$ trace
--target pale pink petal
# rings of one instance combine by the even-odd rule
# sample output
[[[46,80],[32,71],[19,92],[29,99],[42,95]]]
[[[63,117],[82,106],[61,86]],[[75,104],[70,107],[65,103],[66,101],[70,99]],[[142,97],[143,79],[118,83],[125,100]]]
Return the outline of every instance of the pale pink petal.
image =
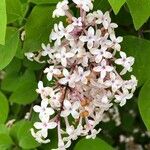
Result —
[[[66,52],[66,57],[69,58],[73,57],[74,55],[74,53],[68,52],[67,54]]]
[[[47,74],[47,78],[50,82],[52,79],[53,75],[50,73]]]
[[[47,108],[46,111],[49,115],[53,115],[55,113],[53,109],[51,108]]]
[[[34,125],[35,128],[38,129],[42,129],[43,127],[43,123],[39,122],[35,122]]]
[[[100,72],[101,71],[101,67],[99,66],[95,67],[92,69],[96,72]]]
[[[70,109],[71,108],[71,104],[68,100],[64,100],[64,104],[63,102],[65,108]]]
[[[66,110],[65,110],[61,112],[61,116],[64,117],[66,117],[70,115],[70,111]]]
[[[57,125],[57,123],[55,122],[51,122],[49,123],[48,124],[48,129],[54,129]]]
[[[86,42],[87,41],[87,37],[85,36],[80,36],[79,38],[82,42]]]
[[[87,44],[88,49],[91,49],[93,46],[93,41],[91,40],[89,40]]]
[[[44,127],[41,131],[42,136],[45,138],[48,136],[48,132],[46,128],[45,130]]]
[[[63,74],[65,77],[69,76],[69,71],[68,70],[64,68],[63,70]]]
[[[54,69],[53,72],[55,75],[60,75],[61,73],[62,72],[58,69]]]
[[[106,71],[102,70],[104,71],[101,71],[101,76],[100,76],[102,79],[105,78],[106,74]]]
[[[59,83],[64,85],[69,81],[65,79],[67,78],[63,78],[59,80]]]
[[[72,113],[73,118],[78,119],[79,117],[79,113],[77,111],[73,110],[72,109],[71,115]]]
[[[126,58],[126,53],[122,52],[120,52],[120,56],[123,58]]]
[[[93,36],[95,31],[94,31],[93,27],[89,27],[88,31],[88,35],[91,36]]]
[[[36,104],[33,108],[34,111],[39,113],[41,111],[41,107],[37,105]]]
[[[66,58],[61,58],[61,63],[65,68],[67,66],[67,62]]]

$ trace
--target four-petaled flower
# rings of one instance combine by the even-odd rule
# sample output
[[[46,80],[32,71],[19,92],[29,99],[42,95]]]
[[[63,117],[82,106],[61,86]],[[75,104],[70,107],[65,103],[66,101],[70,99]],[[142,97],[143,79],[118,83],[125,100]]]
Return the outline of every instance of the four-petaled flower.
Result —
[[[110,38],[112,42],[112,46],[115,50],[120,51],[121,47],[119,43],[121,43],[123,40],[123,38],[119,36],[120,37],[115,38],[117,37],[113,34],[110,34]]]
[[[42,99],[46,99],[51,93],[53,90],[53,89],[49,87],[45,87],[43,86],[43,82],[41,81],[39,81],[38,85],[38,89],[36,89],[36,92],[40,94]]]
[[[62,72],[58,69],[55,69],[54,66],[50,66],[50,67],[45,69],[44,72],[45,73],[47,73],[47,78],[50,82],[52,79],[53,75],[60,75],[61,73]]]
[[[113,67],[108,65],[107,64],[106,60],[104,59],[103,59],[100,64],[100,65],[96,67],[95,66],[93,70],[96,72],[100,72],[101,77],[100,75],[101,80],[102,79],[105,78],[107,72],[111,72],[113,69]]]
[[[41,118],[46,116],[44,115],[49,115],[50,116],[54,114],[55,113],[53,109],[50,107],[48,107],[49,102],[48,101],[47,99],[43,99],[41,103],[41,106],[37,105],[34,106],[33,109],[35,112],[40,113],[38,114],[42,117]]]
[[[34,123],[34,127],[37,129],[41,130],[41,133],[44,138],[46,138],[48,134],[48,129],[54,129],[57,125],[57,123],[52,121],[50,121],[50,117],[47,115],[43,117],[44,116],[41,117],[40,115],[39,117],[41,121],[42,122],[38,122]]]
[[[74,3],[78,5],[77,6],[81,8],[85,11],[88,12],[93,9],[93,5],[91,1],[92,0],[73,0]]]
[[[132,66],[134,63],[134,58],[132,57],[127,57],[125,53],[121,51],[120,52],[120,56],[122,57],[116,60],[115,59],[115,63],[123,66],[124,68],[121,72],[120,74],[123,75],[128,71],[131,72],[132,70]]]
[[[74,55],[74,53],[70,52],[66,52],[66,48],[64,47],[62,47],[60,52],[55,54],[55,57],[60,60],[62,65],[65,67],[67,66],[67,59],[73,57]]]
[[[87,42],[87,46],[89,50],[90,49],[92,48],[94,43],[96,39],[95,32],[93,28],[94,27],[90,27],[88,30],[88,31],[86,35],[87,36],[80,36],[80,40],[83,42]]]
[[[63,0],[62,2],[58,2],[58,3],[55,10],[54,10],[53,14],[53,18],[56,17],[65,16],[66,12],[69,8],[68,3],[69,3],[68,0]]]
[[[61,113],[62,118],[63,117],[66,117],[70,115],[71,114],[73,118],[78,119],[79,117],[79,112],[77,110],[79,109],[80,105],[81,104],[77,101],[72,104],[71,104],[69,100],[64,100],[63,105],[64,105],[64,109]]]
[[[133,93],[128,93],[130,92],[126,89],[123,89],[123,93],[119,93],[119,95],[115,95],[115,99],[116,97],[115,102],[120,103],[119,105],[122,107],[123,106],[126,104],[126,100],[129,99],[131,99],[133,97]]]
[[[81,17],[77,18],[73,17],[72,18],[73,24],[72,22],[73,26],[77,26],[81,27],[82,25],[82,18]]]
[[[110,59],[112,56],[112,54],[111,53],[107,51],[107,47],[101,47],[101,49],[96,48],[92,48],[90,51],[90,52],[97,57],[95,57],[95,61],[97,64],[98,62],[99,64],[103,57],[106,58]]]
[[[77,83],[79,81],[80,81],[84,84],[87,84],[87,80],[88,82],[87,78],[90,74],[90,70],[84,72],[83,68],[82,67],[78,67],[78,74],[76,78]]]
[[[115,73],[110,73],[110,80],[106,80],[105,83],[106,86],[111,87],[113,92],[115,92],[121,87],[123,83],[122,80],[117,79]]]
[[[74,88],[75,87],[75,83],[76,75],[74,74],[70,74],[68,70],[67,69],[63,69],[63,72],[64,78],[61,78],[59,81],[60,84],[64,85],[68,84],[70,87]]]

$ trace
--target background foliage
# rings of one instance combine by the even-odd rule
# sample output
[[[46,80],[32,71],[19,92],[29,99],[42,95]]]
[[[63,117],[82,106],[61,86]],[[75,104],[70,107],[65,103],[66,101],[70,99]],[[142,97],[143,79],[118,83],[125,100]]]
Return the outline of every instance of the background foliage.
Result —
[[[35,62],[29,62],[24,56],[25,52],[41,50],[41,43],[47,43],[49,39],[49,35],[54,23],[59,20],[52,19],[52,13],[58,0],[1,0],[0,3],[0,79],[0,150],[47,150],[55,147],[57,140],[55,132],[51,132],[52,142],[46,145],[39,145],[32,137],[29,130],[32,126],[32,123],[36,120],[36,116],[32,111],[32,105],[40,101],[35,91],[37,85],[37,81],[44,77],[41,75],[44,65],[40,65]],[[134,66],[133,73],[138,78],[138,88],[133,99],[129,101],[127,105],[120,109],[121,120],[122,124],[118,127],[116,127],[113,121],[99,125],[104,129],[95,140],[90,140],[80,139],[74,143],[75,146],[71,147],[71,149],[78,150],[85,150],[89,148],[92,150],[102,149],[103,150],[110,150],[117,147],[122,150],[125,149],[125,145],[119,142],[119,137],[122,133],[127,136],[134,136],[135,140],[133,146],[140,144],[146,149],[150,149],[150,137],[141,135],[150,129],[150,57],[150,22],[149,18],[150,14],[150,0],[95,0],[94,9],[99,9],[103,11],[111,11],[111,16],[113,21],[118,23],[119,27],[116,32],[120,35],[124,37],[124,41],[122,44],[122,49],[128,54],[135,57],[136,62]],[[27,112],[31,113],[30,120],[25,120],[24,117]],[[138,133],[133,133],[135,128],[141,129]],[[25,30],[25,40],[22,40],[22,34]],[[134,111],[135,115],[131,116],[131,110]],[[135,147],[130,147],[130,149],[135,149]]]

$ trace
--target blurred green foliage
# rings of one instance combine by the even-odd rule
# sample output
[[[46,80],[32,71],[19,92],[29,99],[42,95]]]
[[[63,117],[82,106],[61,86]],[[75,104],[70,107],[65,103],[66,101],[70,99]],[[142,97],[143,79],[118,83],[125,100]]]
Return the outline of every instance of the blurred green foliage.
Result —
[[[1,0],[0,5],[0,70],[5,70],[4,79],[0,81],[0,150],[47,150],[55,147],[57,141],[57,137],[55,133],[51,133],[53,139],[52,143],[44,145],[38,144],[33,138],[30,133],[30,129],[32,126],[32,122],[36,120],[36,116],[33,112],[29,122],[24,119],[25,114],[31,110],[33,103],[38,103],[39,99],[35,91],[38,81],[45,78],[40,75],[45,65],[41,65],[35,62],[28,62],[24,56],[24,53],[30,51],[37,51],[41,49],[41,43],[47,43],[49,39],[48,38],[54,23],[59,21],[59,19],[52,19],[52,13],[58,0]],[[143,147],[150,142],[150,138],[146,136],[142,137],[142,133],[150,129],[150,79],[149,81],[150,75],[150,22],[149,18],[150,14],[150,0],[94,0],[94,10],[110,11],[113,22],[117,22],[119,26],[116,33],[124,36],[124,41],[122,44],[122,49],[128,54],[134,56],[136,61],[133,70],[133,74],[138,78],[138,88],[133,99],[124,107],[120,109],[121,118],[122,124],[117,128],[113,122],[99,124],[104,129],[95,140],[90,140],[80,139],[74,142],[74,146],[70,149],[79,150],[88,150],[86,149],[96,150],[100,149],[105,150],[112,150],[112,147],[117,147],[121,150],[126,149],[124,144],[119,144],[119,137],[122,133],[127,136],[131,135],[135,137],[135,143],[141,144]],[[26,33],[25,40],[21,41],[21,35],[24,30]],[[135,134],[133,132],[136,127],[141,131]],[[132,116],[130,112],[131,110],[135,112],[135,116]],[[16,122],[12,125],[10,121],[14,121]]]

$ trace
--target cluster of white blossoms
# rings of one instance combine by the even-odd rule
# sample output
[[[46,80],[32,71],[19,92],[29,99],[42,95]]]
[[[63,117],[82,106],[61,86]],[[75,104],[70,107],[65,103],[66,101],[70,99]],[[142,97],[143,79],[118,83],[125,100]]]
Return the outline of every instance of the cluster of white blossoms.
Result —
[[[120,44],[124,38],[120,37],[116,37],[114,29],[118,27],[116,23],[111,23],[109,12],[103,14],[100,10],[92,12],[90,12],[93,8],[93,0],[72,0],[79,12],[80,16],[78,17],[74,17],[69,9],[69,4],[68,0],[63,1],[58,3],[56,8],[53,13],[53,17],[67,16],[68,25],[65,28],[62,21],[55,25],[50,36],[50,44],[46,45],[42,43],[42,48],[43,50],[37,53],[26,53],[27,58],[31,60],[35,60],[39,62],[44,62],[48,64],[43,73],[47,76],[47,80],[55,79],[55,85],[51,87],[47,86],[44,86],[42,81],[39,81],[37,91],[40,95],[42,100],[40,105],[33,106],[34,111],[38,113],[40,121],[34,123],[35,129],[31,129],[32,134],[39,143],[49,143],[48,132],[51,129],[57,128],[58,136],[58,150],[64,150],[70,146],[72,140],[76,140],[79,136],[83,136],[94,139],[101,129],[97,129],[97,125],[102,121],[105,113],[116,103],[117,103],[121,106],[125,105],[127,99],[131,99],[136,88],[137,84],[136,76],[131,75],[130,80],[125,80],[120,76],[132,71],[132,66],[135,58],[126,56],[125,52],[121,51]],[[118,71],[121,67],[123,71]]]

